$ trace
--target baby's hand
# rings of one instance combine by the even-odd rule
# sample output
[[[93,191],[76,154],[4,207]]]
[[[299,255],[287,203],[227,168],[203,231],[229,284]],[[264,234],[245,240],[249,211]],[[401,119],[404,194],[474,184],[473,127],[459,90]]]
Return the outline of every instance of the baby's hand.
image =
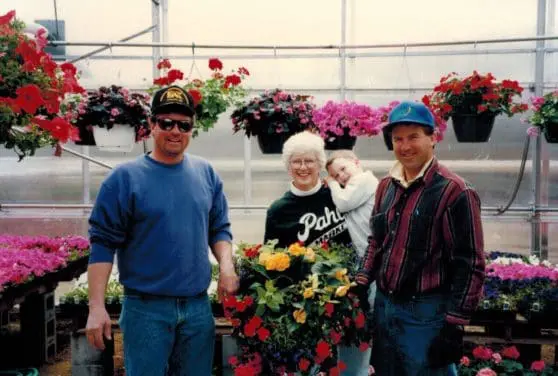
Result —
[[[330,181],[334,179],[332,177],[328,175],[329,176],[326,176],[323,180],[323,182],[326,187],[328,186]]]

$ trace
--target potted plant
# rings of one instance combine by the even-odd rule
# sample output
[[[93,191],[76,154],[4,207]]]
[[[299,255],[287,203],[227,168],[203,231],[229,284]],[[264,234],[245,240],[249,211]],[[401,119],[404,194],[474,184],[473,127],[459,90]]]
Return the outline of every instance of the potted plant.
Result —
[[[43,50],[47,42],[45,29],[40,29],[32,39],[23,32],[25,27],[24,23],[15,19],[15,10],[0,17],[0,144],[9,149],[13,149],[21,161],[26,156],[34,155],[36,149],[48,145],[54,146],[58,143],[78,139],[77,129],[59,115],[60,103],[66,93],[79,93],[85,91],[77,82],[75,67],[69,63],[58,64]]]
[[[149,96],[141,93],[130,93],[127,89],[120,86],[112,85],[108,87],[101,87],[97,90],[88,93],[87,105],[79,111],[76,123],[80,129],[80,134],[92,130],[95,143],[100,150],[116,152],[128,152],[132,150],[134,143],[143,139],[149,135],[149,128],[147,119],[149,115]]]
[[[211,71],[211,75],[209,79],[203,80],[198,78],[194,79],[187,78],[183,88],[191,94],[196,104],[196,119],[192,136],[195,137],[202,131],[206,132],[214,126],[218,120],[219,116],[223,113],[230,107],[235,107],[241,105],[243,100],[246,95],[246,91],[241,84],[250,74],[246,68],[241,67],[227,75],[223,74],[223,64],[218,58],[211,58],[208,62],[208,66]],[[184,78],[183,72],[177,69],[173,69],[172,65],[168,59],[162,59],[157,66],[161,73],[161,76],[153,81],[153,86],[147,91],[152,94],[163,87],[171,85]]]
[[[312,116],[313,121],[319,133],[325,141],[325,146],[327,150],[348,149],[352,149],[356,142],[357,136],[366,136],[371,137],[380,133],[381,129],[381,112],[380,112],[365,104],[361,104],[347,101],[341,102],[327,101],[323,106],[313,111]]]
[[[554,91],[549,93],[548,93],[541,97],[536,97],[532,99],[532,115],[528,118],[528,122],[542,131],[548,143],[558,143],[558,91]]]
[[[289,93],[280,89],[275,89],[270,91],[265,91],[242,106],[235,109],[231,116],[233,127],[233,134],[243,130],[246,136],[256,136],[262,153],[267,154],[274,154],[281,153],[283,144],[291,135],[313,127],[312,118],[312,113],[315,107],[311,96]]]
[[[285,248],[276,248],[274,240],[264,244],[240,244],[237,257],[241,286],[237,295],[225,297],[223,304],[225,317],[229,318],[233,326],[233,335],[240,351],[237,355],[230,358],[229,362],[238,374],[243,371],[251,375],[280,375],[297,373],[307,375],[314,375],[321,371],[338,372],[346,366],[334,356],[336,345],[357,346],[362,352],[369,348],[370,333],[366,328],[366,319],[357,297],[349,289],[354,285],[353,276],[356,269],[354,254],[350,248],[325,244],[311,248],[295,243]]]
[[[528,108],[527,104],[516,101],[516,96],[520,96],[523,90],[517,81],[505,80],[499,82],[495,81],[495,77],[490,73],[484,75],[475,71],[470,75],[462,79],[454,72],[442,77],[439,84],[435,87],[432,93],[423,97],[423,102],[431,108],[435,114],[447,120],[451,117],[456,137],[459,142],[486,142],[490,136],[496,116],[503,113],[509,116],[526,111]]]

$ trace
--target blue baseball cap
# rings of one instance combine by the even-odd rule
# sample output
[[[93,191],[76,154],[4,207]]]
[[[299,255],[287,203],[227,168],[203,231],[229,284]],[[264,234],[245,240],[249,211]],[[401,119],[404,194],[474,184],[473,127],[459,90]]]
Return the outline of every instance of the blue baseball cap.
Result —
[[[388,122],[382,129],[385,142],[389,150],[392,150],[393,146],[391,140],[391,132],[394,126],[400,124],[416,124],[434,130],[435,126],[435,119],[429,108],[421,102],[403,101],[391,110],[388,118]]]

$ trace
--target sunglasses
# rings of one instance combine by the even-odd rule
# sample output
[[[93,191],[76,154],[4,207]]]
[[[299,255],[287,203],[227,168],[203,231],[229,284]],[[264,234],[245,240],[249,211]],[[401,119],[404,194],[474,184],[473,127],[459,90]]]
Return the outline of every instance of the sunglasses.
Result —
[[[187,133],[193,129],[193,125],[190,121],[184,120],[185,121],[180,120],[176,120],[165,118],[164,119],[158,118],[153,118],[153,121],[157,123],[159,127],[164,131],[169,131],[173,129],[175,125],[176,125],[181,133]]]

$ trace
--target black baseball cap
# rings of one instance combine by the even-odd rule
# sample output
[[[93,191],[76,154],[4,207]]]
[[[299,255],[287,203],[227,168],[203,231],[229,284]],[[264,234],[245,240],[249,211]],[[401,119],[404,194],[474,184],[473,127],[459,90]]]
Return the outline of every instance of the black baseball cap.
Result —
[[[151,107],[152,115],[162,114],[177,113],[183,114],[189,116],[194,116],[195,112],[195,106],[194,101],[191,95],[179,86],[170,86],[161,89],[154,94]]]

